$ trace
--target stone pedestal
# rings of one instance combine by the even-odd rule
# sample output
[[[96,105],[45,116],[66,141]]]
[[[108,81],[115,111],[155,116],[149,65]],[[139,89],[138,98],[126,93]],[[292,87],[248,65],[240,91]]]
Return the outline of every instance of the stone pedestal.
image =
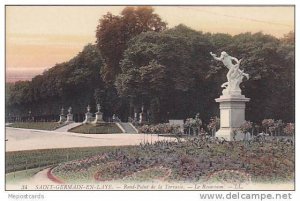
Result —
[[[60,121],[59,119],[58,123],[63,123],[67,120],[66,119],[65,115],[60,115]]]
[[[138,122],[138,116],[136,112],[134,114],[134,121],[135,123]]]
[[[70,123],[74,122],[73,119],[73,114],[68,114],[67,117],[66,123]]]
[[[96,112],[95,115],[95,121],[94,119],[93,124],[98,124],[104,122],[103,120],[103,116],[101,112]]]
[[[87,112],[85,115],[85,121],[84,119],[83,123],[91,123],[93,119],[92,114],[93,113]]]
[[[216,99],[214,100],[220,104],[220,129],[216,132],[216,137],[221,138],[223,138],[229,141],[230,141],[234,140],[234,130],[239,128],[243,123],[245,120],[245,108],[246,102],[250,102],[250,99],[245,97],[244,95],[223,95]],[[244,139],[244,134],[237,132],[235,136],[235,140],[242,140]]]

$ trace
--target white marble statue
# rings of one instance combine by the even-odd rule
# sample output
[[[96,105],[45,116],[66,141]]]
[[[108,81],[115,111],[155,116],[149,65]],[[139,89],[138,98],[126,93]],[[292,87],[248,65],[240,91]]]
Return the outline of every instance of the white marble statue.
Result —
[[[66,123],[72,123],[73,121],[72,107],[69,107],[68,110],[67,118]]]
[[[61,110],[60,119],[58,123],[64,123],[66,120],[66,118],[64,114],[64,109],[62,106]]]
[[[98,102],[97,107],[97,112],[95,114],[95,120],[91,123],[95,124],[99,124],[103,122],[103,116],[101,110],[100,112],[101,108],[101,106]]]
[[[223,90],[223,95],[241,95],[241,90],[239,86],[243,79],[243,77],[247,77],[245,78],[249,79],[249,75],[245,73],[241,70],[239,68],[241,61],[241,59],[239,60],[236,58],[229,55],[224,51],[222,51],[220,57],[217,57],[215,53],[214,55],[211,51],[210,53],[213,57],[214,59],[218,61],[222,61],[223,63],[229,70],[227,74],[227,82],[223,83],[221,86],[221,87],[226,89]],[[235,64],[232,62],[235,61]]]
[[[97,112],[100,113],[101,107],[101,106],[98,102],[97,107]]]
[[[88,104],[87,108],[87,112],[85,114],[85,120],[83,122],[84,124],[91,123],[93,119],[92,114],[93,113],[90,113],[91,108]]]

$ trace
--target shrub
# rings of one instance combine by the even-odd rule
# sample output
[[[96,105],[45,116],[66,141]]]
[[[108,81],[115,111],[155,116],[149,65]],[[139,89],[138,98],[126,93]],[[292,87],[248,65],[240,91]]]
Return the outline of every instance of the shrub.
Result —
[[[178,125],[171,125],[167,123],[160,123],[162,124],[150,125],[144,125],[139,128],[139,132],[143,133],[152,134],[176,134],[180,133],[180,126]]]
[[[215,134],[216,130],[220,128],[220,119],[217,117],[212,117],[210,120],[209,124],[207,126],[208,130],[211,131],[213,137]]]
[[[245,121],[240,127],[239,130],[244,133],[251,132],[253,125],[253,123],[249,121]]]
[[[295,131],[295,127],[294,123],[287,123],[283,130],[286,135],[288,135],[293,136]]]
[[[271,133],[270,129],[270,127],[275,127],[274,126],[275,122],[274,119],[264,119],[262,122],[263,129],[264,127],[267,134],[268,133],[268,129]],[[273,128],[271,128],[272,131]]]
[[[185,123],[184,124],[184,128],[186,131],[187,129],[190,135],[192,129],[193,134],[199,134],[201,126],[202,126],[202,119],[201,121],[200,116],[198,112],[195,117],[196,118],[190,118],[186,119]]]

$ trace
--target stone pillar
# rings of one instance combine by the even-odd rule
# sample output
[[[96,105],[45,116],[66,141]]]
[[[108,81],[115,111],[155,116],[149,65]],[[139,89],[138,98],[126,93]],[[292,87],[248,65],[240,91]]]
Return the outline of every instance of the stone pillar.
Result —
[[[82,122],[86,124],[87,123],[91,123],[93,119],[92,114],[91,112],[90,114],[90,106],[88,105],[87,109],[87,113],[85,113],[85,120]]]
[[[136,111],[134,114],[134,121],[135,123],[138,122],[138,115]]]
[[[146,115],[144,111],[144,106],[142,106],[141,111],[141,113],[139,115],[139,123],[141,124],[145,122],[146,120]]]
[[[73,114],[67,114],[67,118],[66,123],[69,123],[74,122],[73,119]]]
[[[65,115],[60,115],[60,119],[58,123],[63,123],[67,120],[66,119]]]
[[[72,108],[70,107],[69,106],[67,117],[66,123],[70,123],[74,122],[73,119],[73,114],[70,112],[72,112]]]
[[[59,119],[58,123],[64,123],[66,120],[66,118],[64,114],[64,108],[61,109],[60,120]]]
[[[223,138],[229,141],[230,141],[234,140],[234,130],[239,128],[243,123],[245,120],[245,110],[246,102],[250,102],[250,99],[245,97],[244,95],[223,95],[216,99],[214,100],[220,104],[220,128],[216,133],[216,137],[221,138]],[[239,140],[243,140],[244,136],[244,134],[237,132],[235,136],[235,140]]]
[[[95,114],[95,121],[94,119],[93,124],[98,124],[103,122],[103,116],[101,110],[100,112],[101,107],[100,104],[97,104],[97,110],[98,110]]]

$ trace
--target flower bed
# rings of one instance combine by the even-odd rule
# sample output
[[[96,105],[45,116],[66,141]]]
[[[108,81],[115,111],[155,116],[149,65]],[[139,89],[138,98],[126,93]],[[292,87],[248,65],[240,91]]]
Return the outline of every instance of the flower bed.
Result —
[[[57,167],[53,169],[53,173],[66,181],[110,181],[114,180],[139,181],[160,180],[192,182],[203,181],[207,180],[212,181],[227,182],[231,183],[240,182],[259,181],[270,182],[275,180],[280,181],[292,182],[294,178],[294,146],[284,141],[266,141],[262,143],[254,141],[249,142],[229,142],[210,139],[194,138],[185,140],[173,141],[159,141],[152,144],[147,143],[128,149],[119,149],[83,159],[61,164]]]
[[[228,183],[233,184],[240,184],[245,183],[247,184],[251,182],[251,175],[245,172],[238,170],[222,170],[214,172],[207,177],[206,181],[211,183],[215,183],[228,184]]]
[[[136,172],[131,175],[125,177],[121,180],[128,181],[138,181],[142,182],[152,180],[156,180],[165,181],[172,173],[171,169],[160,166],[161,167],[155,167],[146,169]]]

